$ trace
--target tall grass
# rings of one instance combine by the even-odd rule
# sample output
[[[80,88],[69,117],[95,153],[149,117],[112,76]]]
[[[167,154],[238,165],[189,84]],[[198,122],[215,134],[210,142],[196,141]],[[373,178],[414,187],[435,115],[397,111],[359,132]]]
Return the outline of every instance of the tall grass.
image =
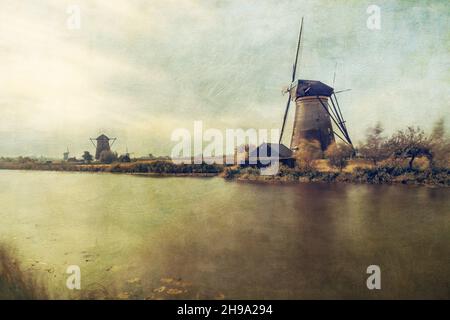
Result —
[[[13,251],[10,247],[0,244],[0,300],[24,300],[47,299],[48,295],[46,289],[41,285],[29,274],[20,269],[19,262],[15,256]]]

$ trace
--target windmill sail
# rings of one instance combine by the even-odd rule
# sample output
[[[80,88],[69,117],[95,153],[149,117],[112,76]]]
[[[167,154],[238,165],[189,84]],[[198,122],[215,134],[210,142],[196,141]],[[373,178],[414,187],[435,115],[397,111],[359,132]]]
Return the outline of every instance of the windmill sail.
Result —
[[[283,119],[279,143],[281,143],[289,110],[291,99],[295,102],[296,107],[290,148],[295,152],[299,151],[301,145],[304,140],[312,142],[319,142],[322,150],[325,151],[331,144],[335,142],[335,136],[352,146],[352,143],[333,87],[331,87],[322,82],[316,80],[296,79],[296,75],[303,30],[303,18],[302,18],[297,46],[296,54],[293,66],[291,82],[288,88],[289,95]],[[333,76],[333,86],[336,78],[336,69]]]
[[[299,35],[296,53],[295,60],[294,60],[292,76],[291,80],[291,84],[295,81],[297,65],[301,42],[302,33],[303,25],[303,17],[302,17]],[[280,144],[283,136],[283,135],[287,117],[289,109],[291,98],[291,91],[289,86],[288,92],[289,90],[288,98],[284,115],[283,120],[280,136],[279,141]]]

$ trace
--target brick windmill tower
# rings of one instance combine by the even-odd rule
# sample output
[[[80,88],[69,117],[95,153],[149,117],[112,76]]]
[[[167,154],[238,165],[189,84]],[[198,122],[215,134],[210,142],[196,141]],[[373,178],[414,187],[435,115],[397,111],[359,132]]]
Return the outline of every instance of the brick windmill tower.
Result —
[[[295,103],[296,107],[290,149],[296,153],[302,140],[313,141],[319,141],[322,150],[326,150],[328,146],[335,141],[335,136],[339,138],[346,143],[353,146],[349,135],[336,97],[336,93],[333,88],[319,81],[313,80],[296,80],[296,75],[299,52],[301,44],[303,25],[303,17],[302,19],[295,58],[292,75],[291,83],[285,92],[289,95],[284,115],[280,137],[280,144],[282,139],[291,100]],[[332,121],[334,125],[333,129]]]
[[[101,134],[101,135],[94,139],[95,138],[89,138],[96,149],[95,159],[98,160],[100,159],[101,152],[106,151],[110,151],[112,146],[116,140],[116,138],[110,138],[105,135],[106,134]],[[110,141],[112,141],[112,142],[110,146]]]

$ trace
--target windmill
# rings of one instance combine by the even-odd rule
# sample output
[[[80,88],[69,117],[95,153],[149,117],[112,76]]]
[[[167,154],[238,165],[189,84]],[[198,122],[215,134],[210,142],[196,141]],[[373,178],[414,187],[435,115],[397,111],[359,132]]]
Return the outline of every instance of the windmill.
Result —
[[[135,153],[133,152],[130,153],[128,150],[128,146],[126,146],[126,151],[125,155],[129,157],[131,155]]]
[[[290,149],[294,151],[298,150],[301,140],[314,141],[319,141],[322,150],[326,150],[328,146],[334,142],[336,136],[346,143],[352,146],[352,142],[348,133],[336,95],[336,93],[333,88],[319,81],[313,80],[296,80],[296,75],[298,60],[302,37],[303,25],[303,18],[302,18],[293,68],[291,82],[286,91],[288,94],[288,99],[283,119],[280,137],[280,144],[282,139],[289,110],[291,100],[295,102],[296,106],[293,130],[291,140]],[[334,123],[336,130],[333,129],[332,121]]]
[[[115,138],[108,138],[105,134],[101,134],[101,135],[94,139],[95,138],[90,138],[91,143],[93,144],[96,149],[95,159],[98,160],[100,159],[101,152],[106,151],[110,151],[111,147],[117,139]],[[109,141],[113,141],[112,142],[110,146]],[[96,141],[96,143],[93,142]]]
[[[130,162],[131,160],[130,154],[131,155],[135,153],[133,152],[130,153],[128,150],[128,148],[126,145],[126,150],[125,154],[123,154],[119,157],[119,161],[124,162]]]
[[[63,159],[64,161],[68,161],[70,152],[69,151],[68,146],[67,149],[63,154]]]

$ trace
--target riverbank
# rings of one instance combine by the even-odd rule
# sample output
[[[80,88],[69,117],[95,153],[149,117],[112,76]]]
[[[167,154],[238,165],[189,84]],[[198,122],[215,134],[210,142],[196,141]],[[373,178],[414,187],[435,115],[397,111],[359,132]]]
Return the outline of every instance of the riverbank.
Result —
[[[261,175],[260,169],[252,168],[225,168],[222,176],[229,180],[245,181],[269,183],[281,183],[285,182],[294,183],[320,182],[327,183],[390,184],[422,185],[440,187],[450,187],[450,169],[442,168],[436,168],[424,170],[420,169],[382,166],[383,167],[357,167],[349,171],[320,171],[312,169],[308,170],[301,170],[281,167],[277,175]]]
[[[409,168],[401,166],[386,165],[374,166],[356,162],[343,171],[334,170],[322,164],[317,168],[303,169],[281,166],[276,175],[262,175],[259,169],[251,167],[228,166],[216,164],[175,164],[170,161],[155,160],[157,161],[103,164],[75,164],[67,162],[49,163],[24,162],[26,163],[0,161],[0,169],[17,170],[27,170],[50,171],[123,173],[142,176],[161,177],[175,176],[184,177],[209,177],[220,176],[228,180],[268,183],[288,182],[293,183],[319,182],[330,183],[351,183],[423,185],[441,187],[450,187],[450,168]]]
[[[15,162],[4,162],[0,161],[0,169],[17,170],[57,171],[78,172],[91,172],[120,173],[133,174],[145,176],[188,176],[209,177],[219,175],[223,170],[224,166],[220,165],[210,165],[205,163],[201,164],[175,164],[170,161],[157,160],[155,161],[141,161],[125,163],[121,163],[103,164],[99,163],[81,164],[67,162],[47,163],[27,162],[23,163]]]

